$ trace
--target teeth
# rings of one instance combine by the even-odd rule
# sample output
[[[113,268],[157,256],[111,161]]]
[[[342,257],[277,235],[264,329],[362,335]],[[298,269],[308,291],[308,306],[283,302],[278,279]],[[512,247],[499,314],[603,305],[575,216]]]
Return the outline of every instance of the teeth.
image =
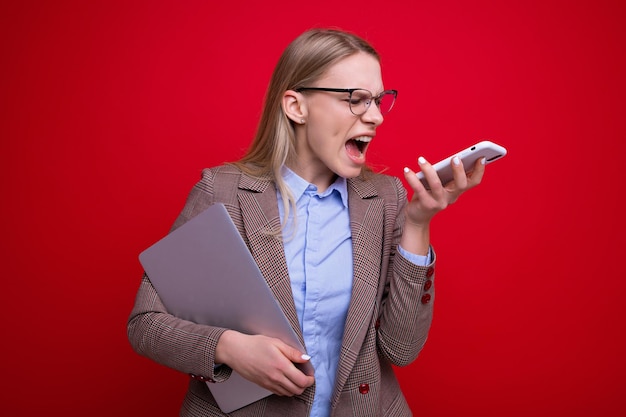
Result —
[[[366,136],[360,136],[362,137],[357,137],[353,139],[356,141],[368,143],[372,140],[372,137]]]

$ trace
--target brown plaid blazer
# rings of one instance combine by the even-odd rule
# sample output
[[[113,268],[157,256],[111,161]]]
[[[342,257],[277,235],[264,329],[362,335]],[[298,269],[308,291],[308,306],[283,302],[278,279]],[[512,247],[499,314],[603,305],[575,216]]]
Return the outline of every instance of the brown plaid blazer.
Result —
[[[391,417],[412,415],[391,367],[408,365],[415,359],[425,343],[432,319],[434,295],[434,264],[418,268],[395,251],[402,232],[407,194],[399,179],[379,174],[369,174],[367,179],[357,178],[348,180],[350,220],[352,230],[354,269],[352,300],[349,308],[332,402],[332,416],[378,416]],[[183,210],[172,228],[176,228],[215,202],[223,202],[248,245],[266,280],[296,332],[302,338],[294,304],[282,241],[268,234],[267,230],[278,230],[280,223],[275,186],[270,178],[250,177],[232,165],[203,170],[202,179],[192,189]],[[180,416],[224,416],[215,403],[203,379],[219,382],[229,377],[231,370],[225,366],[214,368],[214,353],[218,339],[225,329],[199,325],[175,318],[166,311],[148,277],[144,276],[137,294],[135,305],[128,320],[128,336],[132,346],[139,353],[167,366],[196,377],[192,378],[180,412]],[[234,416],[308,416],[314,393],[314,385],[297,397],[270,396],[230,414]],[[212,294],[207,294],[208,303]]]

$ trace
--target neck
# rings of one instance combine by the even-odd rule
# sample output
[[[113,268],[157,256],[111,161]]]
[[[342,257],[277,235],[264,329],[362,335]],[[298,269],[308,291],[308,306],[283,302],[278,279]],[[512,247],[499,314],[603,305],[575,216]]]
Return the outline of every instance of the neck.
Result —
[[[320,171],[312,169],[307,169],[307,167],[300,164],[295,165],[288,165],[288,168],[292,170],[296,174],[302,178],[306,181],[316,186],[320,193],[324,192],[328,187],[335,182],[337,175],[333,172],[328,169],[322,170]]]

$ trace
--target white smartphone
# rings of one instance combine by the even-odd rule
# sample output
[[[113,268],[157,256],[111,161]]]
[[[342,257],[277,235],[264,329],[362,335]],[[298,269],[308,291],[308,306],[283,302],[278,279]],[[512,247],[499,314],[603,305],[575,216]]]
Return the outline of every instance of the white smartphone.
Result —
[[[444,185],[453,180],[453,174],[451,166],[451,160],[454,156],[458,156],[462,161],[466,173],[472,172],[475,162],[479,159],[484,157],[487,164],[497,161],[507,154],[507,150],[503,147],[490,141],[482,141],[445,159],[440,161],[433,165]],[[417,176],[427,189],[429,188],[428,184],[422,172],[418,172]]]

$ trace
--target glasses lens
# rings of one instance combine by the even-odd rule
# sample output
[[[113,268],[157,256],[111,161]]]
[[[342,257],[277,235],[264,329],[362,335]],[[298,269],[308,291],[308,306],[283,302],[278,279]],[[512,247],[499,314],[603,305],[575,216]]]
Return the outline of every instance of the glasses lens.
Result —
[[[351,112],[357,116],[364,114],[367,110],[372,100],[372,95],[369,91],[365,90],[357,89],[352,92],[349,103]]]
[[[371,93],[367,90],[361,89],[353,90],[350,100],[350,109],[352,113],[358,116],[362,115],[367,111],[372,101],[374,100],[381,114],[385,115],[391,110],[395,102],[396,95],[394,91],[391,90],[383,92],[379,97],[373,97]]]
[[[381,96],[381,97],[376,100],[380,111],[383,115],[387,114],[392,108],[395,102],[395,96],[394,92],[390,91],[385,91]]]

